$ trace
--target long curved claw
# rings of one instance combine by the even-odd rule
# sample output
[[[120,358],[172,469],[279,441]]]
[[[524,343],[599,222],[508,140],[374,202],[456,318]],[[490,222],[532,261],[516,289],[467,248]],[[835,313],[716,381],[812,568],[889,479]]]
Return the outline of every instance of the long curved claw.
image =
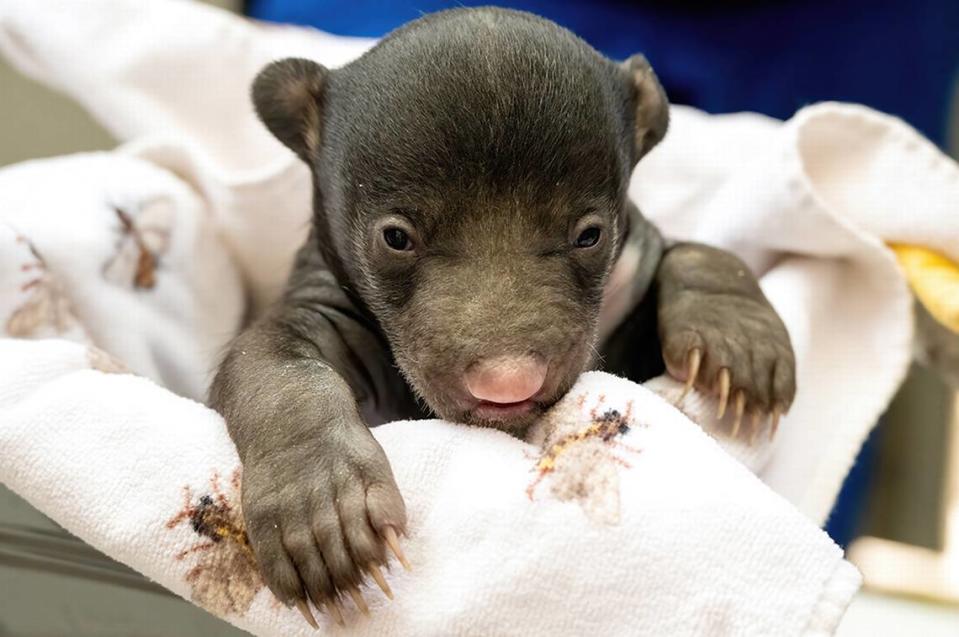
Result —
[[[339,602],[335,599],[324,602],[328,613],[339,626],[344,627],[345,623],[343,616],[342,610],[339,605]]]
[[[370,614],[369,608],[359,590],[355,587],[351,587],[348,591],[356,606],[365,616],[369,616]]]
[[[679,402],[683,401],[689,392],[693,387],[698,376],[702,359],[702,351],[698,348],[692,348],[687,355],[687,379],[683,390],[679,398]]]
[[[411,566],[400,547],[395,529],[392,527],[388,526],[383,529],[383,537],[389,547],[406,571],[411,571]]]
[[[371,576],[388,599],[392,600],[394,597],[392,592],[381,572],[376,564],[370,564],[368,569]]]
[[[729,396],[731,380],[729,368],[721,368],[718,375],[719,395],[719,404],[717,412],[717,419],[722,419],[726,412]]]
[[[296,607],[310,626],[316,631],[319,627],[310,609],[306,600],[301,599],[296,602]]]
[[[770,430],[770,440],[776,435],[782,413],[782,408],[778,404],[774,406],[772,414],[772,420]]]
[[[743,390],[739,390],[736,394],[735,398],[734,415],[734,421],[732,431],[732,437],[734,438],[738,437],[739,432],[745,410],[745,393]]]

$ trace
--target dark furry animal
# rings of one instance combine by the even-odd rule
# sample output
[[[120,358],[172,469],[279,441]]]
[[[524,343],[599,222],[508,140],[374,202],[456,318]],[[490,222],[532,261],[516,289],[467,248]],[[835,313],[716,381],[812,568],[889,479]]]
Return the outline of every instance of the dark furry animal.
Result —
[[[356,61],[334,71],[302,58],[277,61],[261,72],[252,88],[255,106],[265,126],[310,166],[314,179],[314,222],[281,300],[233,343],[211,388],[211,404],[224,415],[244,465],[243,510],[253,548],[268,585],[284,603],[329,602],[359,586],[386,559],[384,539],[404,530],[407,516],[387,459],[367,427],[381,421],[429,414],[519,433],[568,390],[579,374],[595,364],[639,382],[667,369],[680,380],[731,399],[737,423],[745,412],[779,415],[794,397],[794,360],[787,331],[744,264],[735,256],[699,244],[668,245],[626,197],[632,167],[666,134],[667,98],[642,55],[614,64],[564,28],[529,14],[499,9],[456,9],[426,16],[392,33]]]

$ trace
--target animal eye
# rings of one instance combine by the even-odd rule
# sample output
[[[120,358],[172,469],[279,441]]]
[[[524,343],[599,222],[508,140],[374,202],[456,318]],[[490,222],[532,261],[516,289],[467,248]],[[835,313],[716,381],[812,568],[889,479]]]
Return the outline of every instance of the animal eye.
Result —
[[[593,226],[585,229],[580,233],[575,242],[575,247],[580,248],[589,248],[594,246],[599,242],[601,235],[601,228]]]
[[[407,251],[412,250],[412,242],[405,231],[396,227],[388,227],[383,230],[383,238],[388,247],[397,251]]]

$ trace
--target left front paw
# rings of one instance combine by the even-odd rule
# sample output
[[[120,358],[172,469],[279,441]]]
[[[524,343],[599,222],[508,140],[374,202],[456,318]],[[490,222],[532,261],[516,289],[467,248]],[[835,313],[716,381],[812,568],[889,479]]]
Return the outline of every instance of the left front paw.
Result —
[[[683,396],[692,388],[717,395],[719,400],[717,418],[723,418],[732,397],[732,437],[739,435],[744,413],[751,416],[750,440],[754,438],[767,417],[771,417],[770,436],[775,433],[781,415],[789,410],[796,393],[796,373],[795,358],[788,333],[782,321],[764,297],[734,292],[709,292],[693,289],[677,291],[662,301],[659,310],[659,325],[664,360],[670,375],[687,384]]]

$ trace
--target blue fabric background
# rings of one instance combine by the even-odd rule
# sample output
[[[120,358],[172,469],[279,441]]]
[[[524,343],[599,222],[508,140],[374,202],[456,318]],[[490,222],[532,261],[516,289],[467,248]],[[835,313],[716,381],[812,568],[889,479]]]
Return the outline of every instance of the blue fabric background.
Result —
[[[495,2],[420,0],[413,2],[306,0],[249,0],[247,13],[260,19],[309,25],[337,34],[377,37],[423,13],[458,6],[500,5],[531,11],[568,27],[611,58],[622,59],[642,51],[654,66],[672,100],[716,113],[750,110],[785,119],[807,103],[831,99],[859,102],[902,117],[940,145],[945,145],[948,105],[959,71],[959,0],[781,0],[698,3],[605,1],[569,2],[542,0]]]

